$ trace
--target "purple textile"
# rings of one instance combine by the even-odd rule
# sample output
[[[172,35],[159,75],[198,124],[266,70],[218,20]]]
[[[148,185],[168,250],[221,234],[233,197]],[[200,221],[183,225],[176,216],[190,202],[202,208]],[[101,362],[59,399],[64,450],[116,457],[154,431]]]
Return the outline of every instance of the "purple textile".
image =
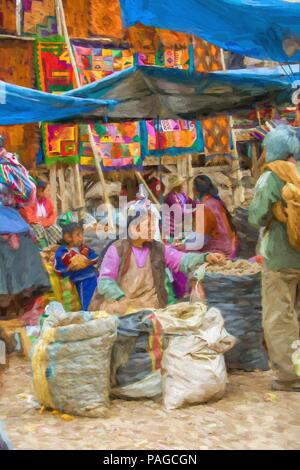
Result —
[[[181,232],[183,229],[183,215],[187,212],[186,205],[190,205],[194,208],[196,203],[184,193],[180,193],[170,192],[165,199],[165,204],[167,204],[170,208],[175,205],[177,206],[177,210],[181,212],[181,217],[179,216],[180,227],[175,227],[175,220],[174,213],[166,214],[164,215],[164,219],[166,227],[169,227],[170,233],[170,237],[174,237],[176,231]]]
[[[118,279],[120,263],[121,261],[116,248],[114,245],[111,245],[107,251],[105,256],[102,262],[99,278],[108,278],[117,281]],[[180,270],[180,266],[184,253],[180,252],[172,247],[167,245],[165,248],[165,261],[166,265],[171,271],[176,273]],[[145,247],[140,249],[132,246],[132,251],[135,257],[136,262],[138,267],[143,268],[149,255],[150,251],[149,247]]]
[[[179,299],[183,298],[187,292],[187,282],[188,280],[184,273],[180,272],[173,272],[173,280],[174,278],[173,286],[176,298]]]
[[[108,249],[106,253],[102,262],[100,272],[99,279],[105,278],[112,279],[116,281],[118,280],[119,269],[121,261],[116,248],[113,244]]]

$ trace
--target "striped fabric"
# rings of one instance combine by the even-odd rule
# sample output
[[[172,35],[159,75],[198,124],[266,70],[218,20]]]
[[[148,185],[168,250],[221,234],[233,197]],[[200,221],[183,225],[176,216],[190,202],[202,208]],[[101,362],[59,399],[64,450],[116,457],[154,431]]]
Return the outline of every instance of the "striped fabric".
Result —
[[[3,147],[0,151],[0,203],[11,205],[23,205],[30,204],[35,200],[36,194],[36,189],[35,185],[31,180],[27,170],[21,165],[13,154],[7,152]]]

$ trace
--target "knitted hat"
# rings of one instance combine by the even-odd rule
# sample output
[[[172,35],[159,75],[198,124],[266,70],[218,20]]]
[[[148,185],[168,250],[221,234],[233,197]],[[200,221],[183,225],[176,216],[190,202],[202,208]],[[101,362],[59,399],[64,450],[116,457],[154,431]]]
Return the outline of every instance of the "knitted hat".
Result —
[[[278,160],[287,160],[291,156],[296,154],[300,152],[300,142],[297,136],[295,129],[289,126],[285,125],[280,125],[268,133],[264,141],[264,145],[266,148],[266,162],[269,163]]]

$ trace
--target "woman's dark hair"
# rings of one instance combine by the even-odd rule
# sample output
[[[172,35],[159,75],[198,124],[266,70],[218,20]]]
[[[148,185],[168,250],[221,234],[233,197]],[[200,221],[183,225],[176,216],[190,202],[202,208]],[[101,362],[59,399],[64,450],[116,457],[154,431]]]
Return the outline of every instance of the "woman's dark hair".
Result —
[[[228,210],[225,204],[219,196],[219,192],[218,189],[207,175],[200,175],[195,178],[194,183],[194,187],[201,197],[204,197],[205,195],[209,195],[220,201],[226,213],[227,218],[230,226],[233,232],[237,234],[237,231],[235,225],[234,225],[232,216]]]

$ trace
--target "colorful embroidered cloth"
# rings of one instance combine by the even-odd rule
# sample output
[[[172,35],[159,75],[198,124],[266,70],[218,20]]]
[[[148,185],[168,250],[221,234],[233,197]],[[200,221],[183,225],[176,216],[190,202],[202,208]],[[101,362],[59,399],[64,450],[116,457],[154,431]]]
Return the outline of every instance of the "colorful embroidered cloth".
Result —
[[[189,51],[187,48],[185,49],[178,50],[174,48],[170,49],[162,49],[155,52],[147,53],[143,52],[138,54],[138,65],[147,66],[157,66],[167,68],[175,68],[183,70],[189,70],[190,62]]]
[[[102,159],[103,170],[111,170],[117,168],[129,168],[133,166],[141,166],[142,162],[141,153],[141,141],[139,123],[135,122],[124,122],[126,123],[110,124],[101,124],[97,123],[92,126],[92,130],[95,141],[98,147]]]
[[[14,202],[12,205],[18,204],[21,205],[32,203],[36,195],[36,188],[27,171],[18,161],[13,154],[7,152],[2,147],[0,150],[0,203],[2,201],[6,203],[5,194],[11,195],[12,194],[14,198]],[[3,194],[1,198],[1,193]]]
[[[146,150],[147,155],[165,155],[172,154],[176,155],[183,153],[191,152],[195,151],[199,152],[203,150],[203,145],[202,134],[200,126],[196,121],[178,120],[161,120],[159,125],[160,131],[158,137],[157,122],[153,120],[145,122],[147,137],[147,142],[145,152]]]
[[[79,126],[74,124],[64,124],[46,123],[42,125],[42,131],[44,148],[45,162],[47,166],[60,162],[66,164],[75,163],[79,163],[79,140],[78,136],[79,130]]]
[[[22,6],[22,15],[23,33],[27,33],[32,35],[36,35],[40,37],[47,37],[52,36],[57,34],[57,26],[55,6],[55,0],[24,0],[21,2]]]
[[[36,40],[35,45],[35,57],[37,72],[38,85],[40,90],[51,93],[60,94],[74,88],[76,84],[72,65],[66,44],[61,40],[56,40],[46,41]],[[43,148],[46,166],[50,166],[59,162],[66,164],[75,163],[79,163],[79,158],[78,125],[72,124],[63,125],[51,123],[44,123],[42,127]]]
[[[87,45],[79,42],[74,42],[74,49],[76,60],[80,74],[80,80],[82,85],[84,85],[102,79],[111,74],[133,66],[133,55],[131,51],[127,49],[113,48],[105,48],[91,44]]]
[[[35,44],[35,58],[38,83],[39,89],[46,92],[60,94],[73,89],[76,85],[74,74],[70,58],[66,44],[61,40],[52,40],[45,41],[37,40]]]
[[[225,116],[220,117],[212,118],[201,121],[201,126],[202,126],[204,142],[206,159],[212,161],[212,157],[217,158],[221,156],[230,156],[231,152],[231,132],[230,127],[229,118]]]

